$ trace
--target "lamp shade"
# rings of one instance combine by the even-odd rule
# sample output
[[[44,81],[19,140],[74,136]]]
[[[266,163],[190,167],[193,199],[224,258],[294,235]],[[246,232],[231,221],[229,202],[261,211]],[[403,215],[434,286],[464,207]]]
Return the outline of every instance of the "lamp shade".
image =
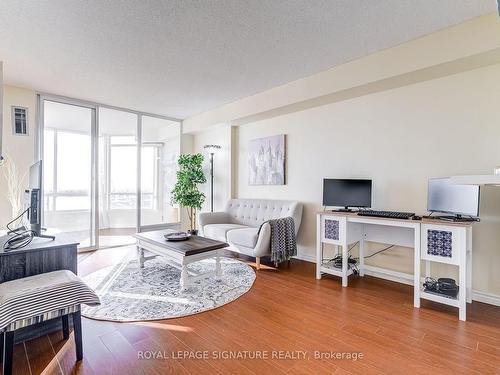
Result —
[[[210,144],[206,144],[208,145],[204,145],[204,148],[207,153],[212,154],[216,153],[221,147],[220,145]]]

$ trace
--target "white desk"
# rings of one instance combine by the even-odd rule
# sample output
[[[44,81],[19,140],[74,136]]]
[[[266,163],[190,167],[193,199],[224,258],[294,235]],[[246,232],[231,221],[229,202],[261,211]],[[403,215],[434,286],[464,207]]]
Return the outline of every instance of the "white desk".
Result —
[[[317,214],[317,255],[316,278],[321,279],[322,272],[337,276],[342,277],[342,286],[348,287],[348,276],[352,274],[352,270],[348,266],[348,250],[351,245],[359,241],[359,272],[361,277],[368,270],[387,275],[388,279],[394,280],[394,275],[412,279],[414,287],[414,307],[419,308],[421,298],[453,306],[459,307],[459,320],[466,320],[466,302],[471,302],[472,236],[472,223],[445,222],[437,220],[424,219],[419,221],[413,220],[400,220],[360,216],[355,213],[330,212],[326,211]],[[370,266],[364,264],[365,241],[381,243],[406,247],[414,248],[414,271],[412,275],[405,274]],[[459,270],[459,292],[457,298],[449,298],[422,291],[421,260],[425,261],[425,277],[431,276],[430,267],[430,262],[437,262],[455,265]],[[323,260],[323,247],[324,243],[340,246],[342,250],[342,268],[328,267]]]

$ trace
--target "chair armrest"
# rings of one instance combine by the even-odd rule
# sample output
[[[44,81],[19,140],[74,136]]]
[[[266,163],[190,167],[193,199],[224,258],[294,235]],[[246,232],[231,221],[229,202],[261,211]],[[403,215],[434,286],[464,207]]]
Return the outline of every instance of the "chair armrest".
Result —
[[[203,213],[200,213],[198,218],[200,227],[202,230],[204,226],[210,224],[225,224],[230,223],[229,217],[228,213],[224,212],[207,212]]]

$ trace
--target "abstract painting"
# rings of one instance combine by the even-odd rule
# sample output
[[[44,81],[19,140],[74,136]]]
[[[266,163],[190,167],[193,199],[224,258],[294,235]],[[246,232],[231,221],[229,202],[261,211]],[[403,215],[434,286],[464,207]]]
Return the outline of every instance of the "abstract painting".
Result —
[[[251,140],[249,144],[249,153],[248,157],[249,173],[249,185],[285,185],[285,135],[277,135],[269,137]]]

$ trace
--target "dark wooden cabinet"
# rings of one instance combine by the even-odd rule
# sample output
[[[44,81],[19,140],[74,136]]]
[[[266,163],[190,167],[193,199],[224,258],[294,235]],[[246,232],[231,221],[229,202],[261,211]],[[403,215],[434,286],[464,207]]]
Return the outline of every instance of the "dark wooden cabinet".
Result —
[[[44,273],[65,269],[77,274],[77,246],[78,244],[63,234],[57,236],[55,240],[40,238],[36,238],[27,246],[21,249],[5,251],[3,246],[8,237],[0,237],[0,283],[6,282],[12,280]],[[62,329],[60,319],[55,319],[43,323],[33,327],[27,327],[16,332],[16,342],[39,336],[58,329]]]

